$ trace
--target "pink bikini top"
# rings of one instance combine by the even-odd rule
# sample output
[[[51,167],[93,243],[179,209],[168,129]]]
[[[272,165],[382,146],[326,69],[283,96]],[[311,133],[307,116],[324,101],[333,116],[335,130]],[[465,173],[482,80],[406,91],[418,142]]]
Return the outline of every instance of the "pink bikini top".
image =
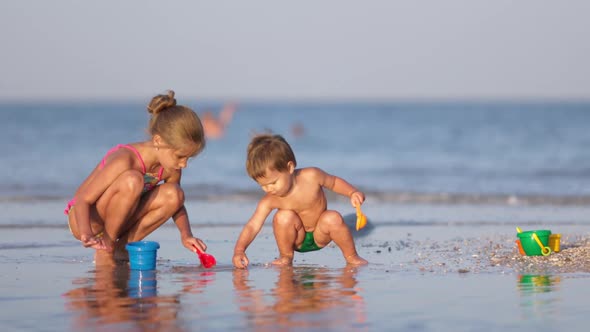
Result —
[[[142,191],[142,194],[147,192],[155,188],[158,183],[162,180],[162,176],[164,169],[162,166],[157,174],[153,173],[146,173],[146,169],[145,164],[141,156],[137,150],[130,145],[124,144],[119,144],[108,151],[101,161],[101,169],[105,165],[107,156],[121,148],[126,148],[134,152],[140,161],[142,166],[142,172],[144,175],[144,187]],[[76,202],[76,198],[74,196],[67,204],[67,206],[64,211],[64,215],[68,215],[71,209]]]
[[[106,162],[106,158],[112,153],[122,148],[126,148],[134,152],[137,157],[141,163],[142,168],[142,172],[144,175],[144,187],[142,192],[144,193],[149,191],[156,187],[157,184],[162,180],[162,176],[164,169],[162,166],[156,175],[156,173],[147,173],[146,170],[145,164],[138,150],[132,146],[127,144],[118,144],[118,145],[109,150],[103,158],[101,163],[101,167],[105,167],[104,166]]]

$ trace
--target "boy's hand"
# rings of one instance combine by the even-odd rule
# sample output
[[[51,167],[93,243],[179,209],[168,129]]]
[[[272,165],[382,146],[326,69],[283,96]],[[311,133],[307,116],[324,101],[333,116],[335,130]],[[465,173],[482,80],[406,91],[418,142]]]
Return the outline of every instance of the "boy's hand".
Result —
[[[187,237],[182,239],[182,242],[185,247],[192,252],[195,253],[197,252],[197,248],[202,252],[206,252],[207,247],[206,245],[201,239],[197,238],[190,236],[192,237]]]
[[[354,207],[360,206],[365,200],[365,195],[363,192],[359,191],[356,191],[351,194],[350,199],[351,205]]]
[[[238,268],[243,269],[247,267],[249,263],[249,261],[245,253],[246,252],[241,252],[237,253],[234,253],[233,259],[232,260],[235,267]]]

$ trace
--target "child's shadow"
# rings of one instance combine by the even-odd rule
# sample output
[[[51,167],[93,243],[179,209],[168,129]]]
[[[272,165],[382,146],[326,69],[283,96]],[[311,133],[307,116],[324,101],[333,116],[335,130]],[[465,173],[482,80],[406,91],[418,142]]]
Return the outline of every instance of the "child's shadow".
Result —
[[[366,226],[361,229],[357,231],[356,228],[356,223],[357,217],[355,213],[351,214],[343,215],[343,218],[345,223],[350,230],[351,234],[352,234],[353,238],[360,238],[364,237],[368,235],[372,232],[375,227],[374,222],[373,224],[369,218],[367,218],[367,222]]]

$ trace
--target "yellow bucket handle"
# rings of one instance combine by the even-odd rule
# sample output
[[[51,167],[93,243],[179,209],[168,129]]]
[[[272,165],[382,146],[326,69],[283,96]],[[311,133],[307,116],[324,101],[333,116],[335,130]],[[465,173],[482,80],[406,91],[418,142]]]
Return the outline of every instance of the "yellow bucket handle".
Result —
[[[548,247],[543,246],[542,242],[541,242],[536,233],[533,233],[533,238],[537,243],[540,246],[542,255],[545,256],[549,256],[547,255],[551,254],[551,249]]]

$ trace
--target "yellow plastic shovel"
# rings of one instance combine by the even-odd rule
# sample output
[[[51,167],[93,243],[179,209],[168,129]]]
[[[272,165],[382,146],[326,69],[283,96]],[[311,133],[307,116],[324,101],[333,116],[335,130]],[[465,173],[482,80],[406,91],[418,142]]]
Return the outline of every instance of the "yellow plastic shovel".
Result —
[[[356,224],[356,229],[357,231],[361,229],[366,226],[367,222],[367,218],[366,217],[363,213],[360,208],[360,205],[356,205],[356,213],[357,217]]]

